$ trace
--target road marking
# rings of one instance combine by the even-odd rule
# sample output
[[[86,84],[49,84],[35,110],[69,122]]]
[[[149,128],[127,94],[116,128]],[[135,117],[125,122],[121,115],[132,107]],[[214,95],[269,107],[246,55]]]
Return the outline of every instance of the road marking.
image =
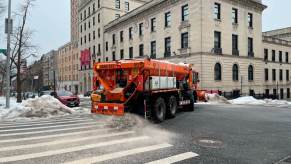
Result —
[[[145,164],[170,164],[174,163],[188,159],[198,157],[196,156],[200,156],[197,154],[192,152],[188,152],[186,153],[180,154],[166,158],[154,161],[153,161]]]
[[[70,164],[89,163],[94,163],[101,162],[114,159],[123,157],[136,154],[152,151],[164,148],[167,148],[172,146],[174,146],[166,143],[165,144],[161,144],[150,146],[133,149],[129,150],[112,153],[102,155],[94,157],[88,158],[83,159],[69,162],[64,163],[66,164]]]
[[[80,142],[88,140],[94,140],[107,137],[122,136],[122,135],[133,134],[136,132],[132,131],[127,131],[125,132],[121,132],[106,134],[100,135],[96,135],[87,137],[79,138],[72,138],[74,139],[67,138],[60,140],[50,142],[38,143],[26,145],[15,146],[1,147],[0,152],[6,151],[17,150],[21,149],[34,148],[44,146],[51,146],[61,144],[67,144],[75,142]]]
[[[95,144],[91,144],[87,145],[73,147],[55,150],[29,154],[19,155],[7,157],[4,157],[0,158],[0,162],[12,162],[17,161],[30,159],[35,158],[43,157],[68,153],[85,150],[90,149],[107,146],[118,144],[126,143],[130,143],[136,141],[145,140],[151,138],[147,136],[142,136],[140,137],[136,137],[124,139],[113,140],[109,142],[103,142]]]
[[[74,120],[78,121],[79,120],[87,120],[89,119],[94,120],[93,118],[87,117],[89,118],[79,117],[74,117],[70,118],[56,119],[45,120],[35,121],[17,122],[5,123],[0,123],[0,126],[11,126],[26,125],[33,125],[43,123],[47,123],[60,122]]]
[[[34,127],[20,128],[22,129],[16,128],[12,129],[2,130],[0,128],[0,133],[2,132],[6,132],[21,131],[32,130],[43,129],[47,129],[57,127],[65,127],[70,126],[81,125],[85,125],[96,124],[96,122],[83,121],[81,122],[68,122],[71,124],[62,124],[58,125],[54,124],[46,126]]]
[[[57,129],[45,130],[41,130],[30,132],[26,132],[14,133],[4,134],[0,134],[0,137],[11,136],[21,135],[34,134],[38,134],[52,132],[61,132],[65,130],[75,130],[86,129],[96,127],[105,126],[103,125],[93,125],[89,126],[77,127],[69,128]]]
[[[13,139],[0,140],[0,143],[4,143],[15,142],[25,141],[41,139],[47,139],[59,137],[64,137],[68,136],[77,135],[85,134],[95,132],[105,132],[109,130],[112,130],[112,128],[105,128],[101,129],[87,130],[86,131],[66,133],[56,134],[42,136],[24,137]]]

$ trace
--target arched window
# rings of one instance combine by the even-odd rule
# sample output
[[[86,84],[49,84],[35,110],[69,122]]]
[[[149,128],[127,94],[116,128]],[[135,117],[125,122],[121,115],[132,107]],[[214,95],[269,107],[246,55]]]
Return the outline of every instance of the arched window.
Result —
[[[236,64],[234,64],[232,70],[233,81],[238,81],[239,79],[239,74],[238,65]]]
[[[221,81],[222,80],[221,65],[220,63],[216,63],[214,69],[214,76],[216,81]]]
[[[254,79],[254,73],[253,66],[251,65],[249,65],[248,70],[248,79],[249,81],[253,81]]]

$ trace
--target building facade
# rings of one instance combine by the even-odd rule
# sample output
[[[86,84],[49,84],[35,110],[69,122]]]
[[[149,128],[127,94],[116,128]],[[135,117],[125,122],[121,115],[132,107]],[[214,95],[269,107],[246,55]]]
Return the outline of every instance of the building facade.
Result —
[[[101,0],[80,0],[78,8],[79,17],[78,15],[79,43],[78,45],[80,57],[80,91],[83,93],[92,90],[92,83],[93,73],[92,69],[93,63],[97,62],[106,61],[106,58],[103,51],[106,46],[104,44],[104,26],[110,22],[135,9],[146,3],[149,0],[119,0],[115,1],[113,0],[109,1]]]
[[[58,49],[58,53],[57,57],[59,62],[58,63],[58,89],[61,90],[67,90],[77,94],[78,92],[79,94],[79,60],[78,49],[73,47],[74,46],[73,42],[69,42],[63,46]]]
[[[53,50],[43,55],[41,59],[42,65],[43,84],[43,88],[41,88],[45,90],[52,89],[56,85],[57,87],[57,81],[56,77],[58,77],[58,66],[57,51]]]
[[[96,42],[101,44],[102,51],[100,57],[102,61],[107,61],[146,56],[162,60],[166,60],[176,62],[185,62],[193,64],[193,69],[197,70],[200,74],[200,88],[210,90],[219,90],[230,93],[234,95],[247,95],[262,94],[279,97],[283,99],[290,99],[290,95],[289,70],[291,65],[289,60],[289,56],[291,49],[288,40],[288,28],[271,32],[262,33],[262,13],[267,7],[259,0],[246,0],[242,1],[232,0],[182,0],[178,1],[170,0],[155,0],[144,4],[132,11],[125,14],[110,22],[105,22],[101,25],[105,35]],[[88,60],[94,53],[94,42],[90,41],[90,33],[80,30],[80,36],[81,50],[88,49]],[[270,54],[274,49],[276,61],[272,61],[271,55],[265,60],[266,48]],[[273,77],[272,73],[275,68],[275,72],[276,80],[268,80],[266,76]],[[79,28],[86,26],[84,23],[80,23]],[[86,78],[89,82],[93,74]],[[98,62],[100,60],[96,58],[93,62]],[[117,1],[105,1],[113,3]],[[86,5],[86,8],[91,5]]]

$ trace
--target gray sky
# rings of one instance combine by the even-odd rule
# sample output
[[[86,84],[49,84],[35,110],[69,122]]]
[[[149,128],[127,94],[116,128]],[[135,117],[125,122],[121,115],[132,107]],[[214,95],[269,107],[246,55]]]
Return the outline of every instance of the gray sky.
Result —
[[[52,49],[56,49],[70,40],[70,0],[36,0],[35,5],[32,9],[29,19],[28,25],[35,31],[34,36],[34,43],[39,46],[39,53],[42,54],[47,52]],[[263,31],[290,26],[291,26],[291,9],[290,11],[291,4],[291,0],[263,0],[263,3],[269,7],[264,11],[263,18]],[[0,43],[1,47],[5,46],[6,42],[1,31],[0,39]],[[13,10],[17,9],[19,1],[23,0],[13,0]],[[3,31],[3,25],[1,20],[0,30]],[[7,0],[4,1],[7,3]]]

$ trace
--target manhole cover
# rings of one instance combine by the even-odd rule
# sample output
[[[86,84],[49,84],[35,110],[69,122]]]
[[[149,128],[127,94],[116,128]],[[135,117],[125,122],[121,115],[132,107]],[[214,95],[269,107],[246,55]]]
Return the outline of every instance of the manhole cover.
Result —
[[[223,147],[223,142],[218,140],[210,139],[199,139],[194,142],[200,146],[210,148],[219,148]]]

